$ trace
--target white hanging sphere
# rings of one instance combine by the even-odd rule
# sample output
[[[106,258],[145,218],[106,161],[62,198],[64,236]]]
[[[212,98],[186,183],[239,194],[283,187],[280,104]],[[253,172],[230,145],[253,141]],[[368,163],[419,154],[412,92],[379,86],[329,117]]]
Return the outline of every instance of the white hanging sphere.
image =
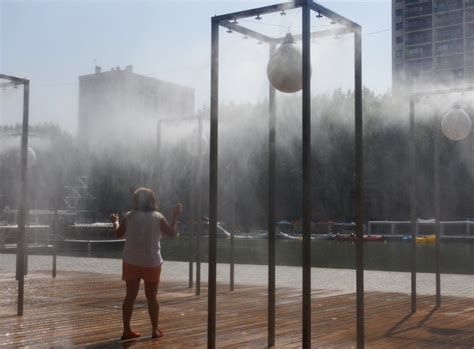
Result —
[[[302,89],[302,52],[296,44],[290,32],[288,33],[280,46],[272,55],[267,66],[267,75],[269,80],[273,87],[282,92],[287,93],[293,93]]]
[[[27,148],[28,155],[26,156],[28,157],[27,162],[27,167],[30,168],[34,166],[37,160],[37,156],[35,151],[29,145]],[[16,156],[18,164],[21,166],[21,149],[19,149]]]
[[[441,124],[441,128],[444,135],[448,138],[452,140],[458,141],[464,139],[469,135],[472,125],[471,120],[469,116],[464,110],[459,107],[454,107],[447,112],[443,118]]]

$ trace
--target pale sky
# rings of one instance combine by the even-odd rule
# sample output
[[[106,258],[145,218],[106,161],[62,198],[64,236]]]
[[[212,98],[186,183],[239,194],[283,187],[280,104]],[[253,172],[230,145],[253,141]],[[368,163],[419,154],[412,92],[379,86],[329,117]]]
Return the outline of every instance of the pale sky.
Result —
[[[221,0],[217,1],[172,1],[156,0],[152,1],[70,0],[55,1],[35,0],[0,0],[0,73],[30,78],[31,82],[31,122],[51,121],[75,133],[77,122],[78,76],[93,73],[95,65],[100,65],[104,71],[116,66],[134,65],[134,72],[196,88],[196,111],[209,103],[210,57],[210,16],[273,4],[280,1]],[[383,93],[391,88],[391,0],[357,1],[327,0],[319,3],[363,26],[363,84],[378,93]],[[221,42],[222,100],[227,101],[253,101],[264,98],[268,82],[264,74],[268,53],[266,46],[243,40],[235,33],[228,37],[222,29]],[[353,82],[351,40],[342,39],[312,44],[313,79],[317,90],[330,90],[336,88],[351,89]],[[269,33],[283,35],[296,29],[300,17],[295,11],[281,20],[275,17],[266,17],[252,27]],[[20,90],[0,91],[2,105],[0,123],[20,122]]]

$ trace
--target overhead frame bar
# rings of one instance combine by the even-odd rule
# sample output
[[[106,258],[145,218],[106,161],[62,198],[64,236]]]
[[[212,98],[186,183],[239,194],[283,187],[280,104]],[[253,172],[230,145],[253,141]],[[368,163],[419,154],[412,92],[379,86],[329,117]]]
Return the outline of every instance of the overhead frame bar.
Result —
[[[266,35],[262,34],[250,29],[235,23],[227,21],[223,21],[219,24],[223,27],[255,39],[266,43],[270,45],[275,44],[280,44],[284,41],[285,37],[276,38],[272,38]],[[348,34],[353,32],[352,30],[345,28],[339,28],[333,29],[313,32],[309,35],[311,35],[311,39],[315,39],[334,36]],[[302,40],[302,34],[293,35],[294,40]]]

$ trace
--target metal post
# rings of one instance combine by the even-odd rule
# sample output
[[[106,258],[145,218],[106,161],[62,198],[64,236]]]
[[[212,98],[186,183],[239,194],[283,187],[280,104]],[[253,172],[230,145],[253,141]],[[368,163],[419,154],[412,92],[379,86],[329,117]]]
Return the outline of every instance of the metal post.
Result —
[[[25,227],[27,212],[27,182],[28,145],[29,121],[29,80],[23,81],[23,119],[21,145],[21,195],[19,211],[18,229],[19,237],[17,244],[17,263],[18,291],[17,316],[23,316],[24,296],[24,283],[25,269],[28,251],[25,231]]]
[[[202,120],[200,117],[198,120],[198,130],[197,134],[198,140],[198,151],[196,187],[197,194],[196,199],[197,226],[196,235],[196,295],[200,295],[201,281],[201,247],[202,225],[202,207],[201,203],[202,197],[202,177],[201,179],[202,173]]]
[[[235,249],[235,244],[234,229],[232,229],[230,233],[230,278],[229,283],[230,281],[229,289],[231,292],[234,291],[235,271],[235,253],[234,255]],[[233,179],[234,182],[235,183],[235,179],[234,175],[232,175]],[[235,188],[235,184],[234,185],[234,189]],[[235,199],[234,197],[234,201],[235,203]],[[235,189],[234,191],[235,194]]]
[[[56,206],[54,213],[53,222],[53,237],[52,241],[53,245],[53,258],[52,273],[52,277],[55,278],[56,277],[57,265],[57,253],[58,233],[58,210]]]
[[[193,234],[195,234],[195,223],[196,219],[195,218],[196,214],[195,213],[196,209],[195,204],[195,185],[194,181],[191,181],[190,200],[189,200],[191,208],[191,215],[188,227],[189,240],[188,243],[188,248],[189,254],[188,252],[189,259],[188,288],[193,288],[193,274],[194,276],[193,267],[194,263],[193,238]],[[196,160],[193,160],[193,164],[194,162]]]
[[[416,238],[417,231],[416,216],[416,168],[415,145],[415,103],[414,99],[410,99],[409,134],[409,149],[410,171],[410,218],[411,240],[411,312],[415,314],[417,305],[416,302]]]
[[[355,181],[356,203],[356,300],[357,326],[357,348],[364,348],[365,341],[364,336],[364,263],[363,254],[364,256],[363,246],[363,151],[362,134],[363,130],[362,111],[362,63],[361,28],[357,27],[354,32],[354,62],[355,76],[354,80],[355,84]]]
[[[211,86],[210,117],[210,151],[209,196],[209,237],[208,290],[208,349],[214,349],[216,345],[216,279],[217,247],[217,192],[218,188],[217,184],[218,176],[218,75],[219,53],[219,23],[213,17],[212,21],[211,38]]]
[[[275,224],[276,218],[276,197],[275,193],[276,189],[276,102],[275,104],[276,89],[269,83],[269,146],[268,169],[268,239],[268,326],[268,347],[275,347],[275,311],[276,287],[275,283],[276,275],[276,270],[275,266],[276,262],[276,228]],[[271,57],[275,50],[275,45],[272,44],[269,51]]]
[[[235,243],[234,238],[235,240],[236,218],[237,186],[237,182],[235,174],[234,161],[232,164],[232,171],[231,175],[232,181],[232,220],[231,239],[230,248],[231,246],[230,257],[230,291],[234,291],[235,287]]]
[[[311,89],[310,44],[310,9],[309,4],[310,0],[306,0],[302,5],[302,142],[303,152],[302,156],[303,176],[303,280],[303,349],[311,349]]]
[[[440,198],[439,159],[440,149],[439,151],[440,143],[440,124],[439,119],[437,114],[435,119],[434,152],[434,184],[435,218],[435,233],[436,237],[435,246],[435,261],[436,283],[436,308],[441,306],[441,284],[440,275]]]

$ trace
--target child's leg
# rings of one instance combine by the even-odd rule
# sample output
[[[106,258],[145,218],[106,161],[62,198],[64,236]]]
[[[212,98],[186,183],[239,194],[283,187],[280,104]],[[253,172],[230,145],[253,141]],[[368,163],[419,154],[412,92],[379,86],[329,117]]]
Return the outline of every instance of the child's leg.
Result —
[[[123,332],[123,337],[129,337],[133,332],[130,326],[130,323],[133,310],[134,303],[138,292],[140,283],[140,279],[136,280],[126,280],[126,295],[124,299],[122,308],[123,322],[124,331]]]
[[[151,322],[152,328],[152,337],[154,338],[161,337],[161,333],[158,328],[159,308],[159,303],[157,299],[158,282],[151,282],[145,281],[145,294],[147,299],[148,305],[148,310]]]

